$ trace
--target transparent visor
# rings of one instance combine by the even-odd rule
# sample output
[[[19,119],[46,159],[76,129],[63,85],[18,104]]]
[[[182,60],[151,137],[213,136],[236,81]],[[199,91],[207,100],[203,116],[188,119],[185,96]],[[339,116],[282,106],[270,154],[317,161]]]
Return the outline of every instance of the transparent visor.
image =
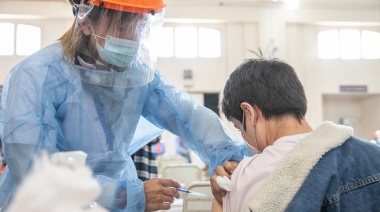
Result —
[[[73,43],[80,46],[74,59],[76,64],[85,67],[79,74],[82,80],[90,83],[113,87],[135,87],[147,84],[153,79],[156,62],[157,57],[154,50],[155,40],[162,25],[164,13],[164,9],[153,10],[148,13],[125,12],[122,5],[119,10],[105,8],[101,6],[88,5],[81,3],[74,6],[76,17],[76,21],[73,36]]]

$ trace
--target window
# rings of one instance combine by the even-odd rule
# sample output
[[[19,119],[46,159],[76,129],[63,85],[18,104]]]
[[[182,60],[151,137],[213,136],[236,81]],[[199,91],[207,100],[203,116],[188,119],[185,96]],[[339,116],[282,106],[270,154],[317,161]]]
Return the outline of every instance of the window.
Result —
[[[221,56],[221,44],[220,33],[218,30],[207,28],[199,28],[199,56],[202,57],[216,58]]]
[[[29,55],[37,51],[41,48],[41,30],[39,27],[27,25],[20,24],[18,25],[17,26],[16,47],[16,54],[19,55]]]
[[[365,59],[380,59],[380,33],[369,31],[362,31],[361,36],[362,53],[362,57]]]
[[[13,55],[14,53],[14,25],[10,23],[0,23],[0,47],[1,45],[0,51],[0,55]]]
[[[175,55],[176,57],[189,58],[193,58],[197,56],[197,41],[198,43],[197,34],[197,29],[194,27],[176,27],[175,30],[174,40],[176,41],[174,42],[175,48]]]
[[[35,52],[41,48],[41,30],[39,27],[28,25],[18,24],[16,29],[14,24],[10,23],[0,23],[0,32],[1,30],[0,37],[0,56],[10,56],[15,54],[15,46],[16,48],[16,55],[29,55]]]
[[[162,28],[158,35],[157,40],[154,40],[154,44],[156,47],[156,51],[158,56],[161,57],[173,57],[174,55],[174,50],[173,52],[174,47],[174,43],[173,42],[174,38],[173,29],[172,27],[166,27]]]
[[[350,29],[344,29],[342,30],[329,30],[323,31],[318,33],[318,52],[319,58],[324,59],[361,59],[359,58],[368,59],[380,59],[380,33],[371,31],[362,31]]]
[[[220,30],[215,29],[211,28],[201,27],[164,27],[161,31],[156,46],[155,44],[158,57],[172,57],[174,56],[180,58],[194,58],[198,57],[207,58],[216,58],[221,57],[221,35]]]
[[[339,34],[338,30],[327,30],[329,31],[324,31],[319,33],[318,36],[318,41],[319,57],[322,59],[335,59],[339,58]]]
[[[340,30],[340,35],[339,33],[340,39],[340,57],[343,59],[360,59],[361,55],[360,38],[360,34],[359,30]]]

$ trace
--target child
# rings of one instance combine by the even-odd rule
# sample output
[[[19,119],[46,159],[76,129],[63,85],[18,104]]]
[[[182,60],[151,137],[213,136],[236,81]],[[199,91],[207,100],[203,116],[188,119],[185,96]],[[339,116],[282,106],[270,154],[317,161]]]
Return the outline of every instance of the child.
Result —
[[[236,69],[231,75],[225,86],[222,104],[222,111],[235,127],[240,130],[248,148],[253,156],[244,158],[234,171],[231,177],[232,188],[223,199],[223,203],[213,200],[213,211],[279,211],[319,211],[323,210],[344,211],[367,211],[380,210],[380,148],[374,145],[354,137],[352,128],[335,124],[331,122],[325,122],[313,130],[305,118],[307,103],[303,87],[292,67],[282,61],[275,59],[266,59],[261,58],[247,60]],[[211,178],[212,184],[216,182],[217,172]]]

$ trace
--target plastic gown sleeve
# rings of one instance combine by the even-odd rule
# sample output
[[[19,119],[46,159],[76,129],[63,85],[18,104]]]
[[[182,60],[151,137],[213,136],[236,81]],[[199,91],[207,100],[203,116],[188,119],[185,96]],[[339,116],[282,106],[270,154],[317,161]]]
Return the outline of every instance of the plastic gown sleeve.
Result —
[[[54,53],[45,49],[37,53],[38,58],[30,57],[12,72],[12,78],[6,86],[8,91],[7,98],[4,102],[6,106],[1,109],[5,111],[3,119],[4,129],[2,138],[5,146],[5,155],[9,172],[6,176],[0,176],[10,180],[0,181],[0,208],[5,208],[13,194],[5,191],[14,191],[16,186],[26,175],[31,166],[33,157],[42,150],[46,151],[50,154],[59,151],[64,151],[77,150],[68,146],[61,146],[66,144],[66,134],[62,131],[61,124],[57,118],[57,107],[52,99],[56,99],[66,95],[67,90],[70,88],[74,95],[80,91],[73,89],[79,87],[80,84],[73,85],[73,80],[67,80],[67,76],[62,77],[65,70],[55,70],[50,66],[39,62],[42,58],[55,57]],[[145,207],[145,196],[142,181],[133,179],[128,177],[119,178],[114,176],[109,177],[101,174],[96,174],[94,177],[99,180],[103,190],[101,197],[97,200],[99,204],[113,211],[143,211]],[[62,91],[62,96],[58,96],[50,92],[49,86],[57,85],[57,91]],[[90,165],[92,161],[87,161]]]
[[[4,126],[2,138],[4,143],[7,164],[15,182],[19,183],[26,174],[31,165],[31,162],[36,152],[43,149],[49,153],[57,152],[54,141],[58,134],[54,129],[56,126],[41,123],[41,117],[42,107],[37,107],[36,104],[41,98],[41,80],[34,81],[30,79],[44,78],[44,72],[39,73],[28,71],[17,72],[17,66],[7,78],[5,85],[4,83],[5,91],[4,100],[2,100],[2,112],[5,111],[3,119]]]
[[[227,160],[234,160],[240,162],[247,153],[243,142],[238,140],[226,127],[215,113],[211,110],[194,101],[192,97],[187,93],[179,91],[162,76],[156,70],[154,79],[150,85],[148,97],[144,106],[143,115],[154,124],[182,137],[186,143],[209,167],[209,175],[213,173],[217,165],[222,165]]]

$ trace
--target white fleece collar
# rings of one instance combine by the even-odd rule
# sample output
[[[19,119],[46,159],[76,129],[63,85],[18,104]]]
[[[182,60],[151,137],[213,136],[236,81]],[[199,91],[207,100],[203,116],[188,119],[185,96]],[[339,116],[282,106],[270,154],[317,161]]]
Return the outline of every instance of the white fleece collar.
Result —
[[[349,137],[353,135],[353,128],[341,125],[337,125],[329,121],[325,121],[320,125],[311,133],[296,145],[287,155],[280,165],[270,176],[260,190],[253,199],[249,201],[245,211],[269,211],[284,211],[299,189],[310,172],[313,168],[323,156],[327,152],[343,144]]]

